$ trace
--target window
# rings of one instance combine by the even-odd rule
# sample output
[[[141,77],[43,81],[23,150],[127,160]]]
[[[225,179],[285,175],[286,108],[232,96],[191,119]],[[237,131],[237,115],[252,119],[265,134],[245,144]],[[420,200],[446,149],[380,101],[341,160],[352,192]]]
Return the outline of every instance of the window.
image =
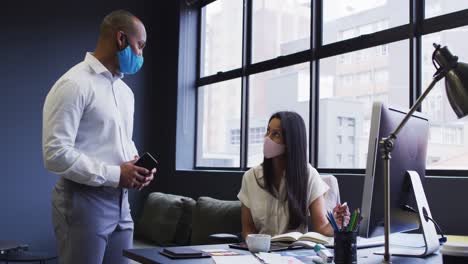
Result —
[[[252,38],[252,50],[253,62],[256,62],[290,54],[310,48],[310,16],[311,12],[310,5],[310,1],[302,0],[267,0],[252,0],[253,5]]]
[[[319,100],[319,135],[318,164],[319,168],[331,168],[347,166],[346,168],[365,168],[365,160],[359,160],[359,157],[364,157],[367,151],[368,139],[368,134],[356,133],[355,131],[369,130],[372,103],[378,100],[388,104],[408,107],[408,93],[405,89],[409,86],[408,51],[408,41],[401,41],[388,44],[390,48],[394,49],[396,55],[390,59],[373,56],[359,67],[343,67],[337,61],[337,56],[320,60],[320,79],[326,76],[337,77],[345,80],[336,83],[332,96]],[[354,156],[352,163],[347,162],[340,165],[335,164],[333,159],[329,159],[330,152],[335,153],[338,149],[346,158],[349,154]],[[333,145],[336,141],[336,133],[343,133],[354,138],[355,143],[338,147]],[[391,79],[387,78],[377,81],[371,77],[371,72],[384,71],[399,77]],[[342,117],[345,130],[337,130],[327,124],[332,120]],[[349,82],[343,76],[358,76],[359,82]],[[323,87],[319,87],[320,94]],[[362,127],[364,124],[369,127]]]
[[[337,119],[338,123],[337,121],[338,127],[342,127],[343,125],[343,117],[337,117]]]
[[[389,81],[389,74],[388,69],[384,68],[385,69],[377,69],[374,71],[374,75],[373,80],[377,83],[385,83]]]
[[[235,79],[201,87],[198,89],[198,121],[197,154],[196,165],[200,167],[238,167],[240,155],[240,107],[241,83],[239,79]],[[230,113],[225,115],[219,113]]]
[[[407,0],[370,0],[366,1],[358,0],[330,0],[328,1],[323,1],[323,44],[327,44],[352,38],[384,30],[390,27],[395,27],[408,23],[409,19],[409,5]]]
[[[297,72],[297,79],[298,77],[296,88],[297,86],[297,102],[305,102],[310,100],[310,71],[309,67],[305,66],[302,69]]]
[[[234,145],[239,145],[240,143],[240,129],[232,129],[231,132],[231,144]]]
[[[425,0],[425,8],[426,12],[425,14],[426,18],[428,18],[445,14],[461,10],[467,8],[467,4],[465,1],[455,0]]]
[[[274,112],[285,110],[292,110],[299,113],[304,120],[308,130],[309,108],[310,82],[309,63],[304,63],[288,67],[273,70],[251,75],[249,78],[250,89],[249,116],[249,130],[253,127],[267,127],[269,118]],[[248,148],[248,167],[260,164],[263,160],[263,145],[254,144],[249,137]]]
[[[435,71],[431,58],[434,42],[445,45],[464,62],[468,61],[468,51],[464,44],[468,39],[468,16],[468,2],[451,0],[426,0],[423,6],[416,1],[394,0],[332,0],[204,0],[199,10],[197,48],[196,99],[195,168],[227,168],[241,170],[257,165],[263,160],[263,141],[269,117],[275,112],[285,110],[297,111],[306,123],[309,160],[315,168],[326,170],[338,169],[362,173],[366,165],[372,103],[379,101],[391,106],[406,108],[415,103],[414,95],[421,94],[430,81]],[[457,170],[468,171],[468,143],[464,138],[468,128],[468,119],[457,120],[446,97],[443,82],[439,82],[422,104],[421,109],[430,121],[430,135],[427,164],[430,173],[434,169],[461,175]],[[410,31],[410,6],[422,27],[414,32]],[[316,4],[322,7],[322,17],[312,7]],[[422,54],[419,61],[409,54]],[[421,37],[421,46],[414,38]]]
[[[266,133],[266,127],[264,126],[260,126],[262,127],[258,127],[250,128],[249,133],[249,142],[252,144],[263,144],[265,135]]]
[[[371,82],[371,73],[370,71],[367,71],[359,73],[359,83],[362,84],[367,84]]]
[[[388,19],[384,19],[376,22],[366,24],[358,25],[352,28],[342,29],[344,30],[339,30],[337,41],[340,41],[356,37],[362,35],[370,34],[377,31],[381,31],[387,29],[388,27]]]
[[[201,76],[205,76],[217,73],[219,71],[226,71],[241,67],[242,59],[242,29],[243,9],[242,1],[222,0],[218,0],[202,8],[202,13],[201,48]]]
[[[355,27],[350,29],[340,30],[338,39],[339,41],[348,39],[353,38],[356,36],[357,36]]]
[[[444,81],[439,81],[422,104],[422,110],[429,119],[430,125],[430,139],[428,147],[428,157],[438,157],[431,159],[427,165],[429,169],[442,169],[446,170],[455,169],[468,169],[468,164],[465,162],[468,158],[468,143],[463,139],[468,127],[468,118],[458,119],[452,109],[445,93]],[[468,26],[465,26],[435,33],[423,36],[422,41],[422,49],[423,57],[428,59],[423,61],[422,66],[423,88],[427,87],[432,79],[432,76],[435,71],[431,58],[433,50],[432,43],[441,43],[449,48],[452,53],[459,57],[459,61],[466,62],[468,59],[468,51],[463,43],[468,42]],[[453,7],[454,1],[442,2],[449,6]]]

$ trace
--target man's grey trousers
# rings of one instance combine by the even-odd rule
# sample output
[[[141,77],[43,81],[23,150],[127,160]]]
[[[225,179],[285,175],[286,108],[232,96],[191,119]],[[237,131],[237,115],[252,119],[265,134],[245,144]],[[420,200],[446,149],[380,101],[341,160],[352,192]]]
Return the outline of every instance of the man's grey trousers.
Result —
[[[130,214],[128,199],[128,191],[122,188],[102,187],[93,187],[76,183],[60,177],[52,193],[52,216],[58,247],[59,263],[68,264],[118,264],[129,263],[129,260],[122,256],[122,250],[133,247],[133,221]]]

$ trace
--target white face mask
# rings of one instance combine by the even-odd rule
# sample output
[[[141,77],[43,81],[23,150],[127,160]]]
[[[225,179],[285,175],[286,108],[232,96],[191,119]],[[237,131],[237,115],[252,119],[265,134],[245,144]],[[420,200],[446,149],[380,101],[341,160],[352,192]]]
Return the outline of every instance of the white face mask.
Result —
[[[270,139],[270,137],[265,137],[264,140],[264,145],[263,149],[264,157],[268,159],[270,159],[278,156],[284,153],[285,151],[285,145],[283,144],[279,144]]]

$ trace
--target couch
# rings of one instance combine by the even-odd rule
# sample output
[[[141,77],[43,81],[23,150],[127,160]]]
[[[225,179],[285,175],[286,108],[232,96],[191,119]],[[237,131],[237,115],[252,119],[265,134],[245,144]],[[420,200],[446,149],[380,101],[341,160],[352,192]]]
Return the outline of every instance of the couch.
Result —
[[[154,192],[149,195],[145,203],[141,217],[135,221],[135,235],[134,248],[153,246],[200,245],[210,243],[209,236],[211,234],[224,232],[231,233],[239,233],[241,229],[240,214],[240,201],[225,201],[207,197],[200,197],[196,201],[191,198],[182,196]]]
[[[134,248],[158,246],[171,246],[196,245],[216,243],[212,238],[210,240],[210,235],[222,233],[237,234],[241,234],[241,222],[240,209],[241,205],[239,201],[228,201],[220,200],[208,197],[199,197],[196,201],[192,198],[176,195],[155,192],[150,193],[144,205],[141,217],[135,221],[135,231]],[[340,200],[338,184],[336,178],[332,175],[322,175],[322,179],[329,185],[330,189],[325,195],[325,203],[327,210],[331,210]]]

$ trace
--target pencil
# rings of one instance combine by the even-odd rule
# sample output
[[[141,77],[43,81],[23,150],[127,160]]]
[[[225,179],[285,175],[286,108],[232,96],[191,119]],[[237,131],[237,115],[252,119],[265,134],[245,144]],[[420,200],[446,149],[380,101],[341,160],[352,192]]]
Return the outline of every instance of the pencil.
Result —
[[[357,224],[355,225],[357,225],[356,230],[359,229],[359,226],[362,219],[360,208],[356,209],[358,210],[356,220]]]
[[[351,217],[351,221],[349,225],[348,226],[348,231],[353,231],[354,225],[356,220],[357,212],[358,211],[354,210]]]

